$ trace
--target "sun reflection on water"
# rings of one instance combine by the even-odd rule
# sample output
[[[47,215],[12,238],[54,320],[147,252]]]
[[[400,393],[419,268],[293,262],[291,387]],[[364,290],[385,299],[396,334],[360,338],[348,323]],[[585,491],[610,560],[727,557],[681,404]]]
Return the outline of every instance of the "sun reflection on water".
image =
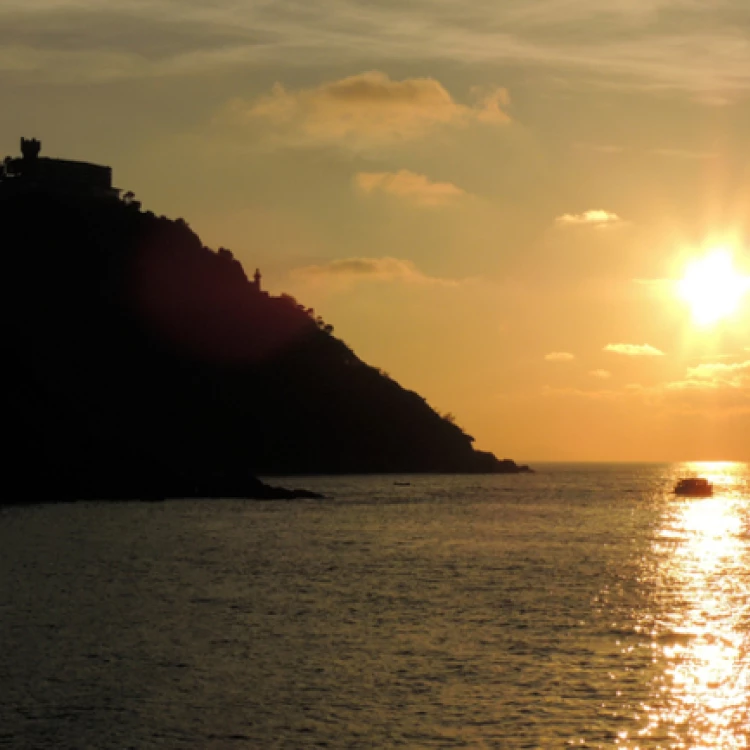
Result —
[[[661,561],[653,582],[657,606],[650,618],[651,646],[656,673],[650,703],[642,707],[647,720],[637,743],[627,747],[658,747],[732,750],[750,747],[750,576],[748,548],[748,498],[739,487],[731,464],[684,465],[681,474],[706,476],[714,485],[714,496],[709,498],[670,498],[655,544],[655,550]]]

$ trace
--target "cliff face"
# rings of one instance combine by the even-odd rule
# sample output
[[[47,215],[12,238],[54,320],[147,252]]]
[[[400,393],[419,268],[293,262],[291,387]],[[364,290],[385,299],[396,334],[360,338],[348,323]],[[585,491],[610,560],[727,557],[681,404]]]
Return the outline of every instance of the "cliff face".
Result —
[[[291,297],[270,297],[259,292],[229,251],[206,249],[184,221],[159,218],[117,201],[82,201],[36,194],[0,200],[5,267],[3,301],[5,359],[9,385],[4,394],[6,434],[15,446],[6,457],[29,481],[72,492],[107,490],[125,496],[135,488],[171,486],[180,495],[238,485],[256,473],[465,472],[516,471],[516,465],[473,450],[469,436],[441,417],[421,398],[366,364]]]

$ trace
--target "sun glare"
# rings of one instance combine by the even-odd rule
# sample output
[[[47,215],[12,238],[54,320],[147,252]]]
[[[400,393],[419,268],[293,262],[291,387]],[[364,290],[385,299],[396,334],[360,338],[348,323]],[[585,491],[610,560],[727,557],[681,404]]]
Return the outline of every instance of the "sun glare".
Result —
[[[728,317],[737,311],[744,295],[750,290],[750,278],[743,276],[734,268],[731,254],[726,249],[716,248],[704,257],[693,261],[688,265],[684,277],[679,283],[679,294],[691,308],[693,319],[698,325],[708,326]]]

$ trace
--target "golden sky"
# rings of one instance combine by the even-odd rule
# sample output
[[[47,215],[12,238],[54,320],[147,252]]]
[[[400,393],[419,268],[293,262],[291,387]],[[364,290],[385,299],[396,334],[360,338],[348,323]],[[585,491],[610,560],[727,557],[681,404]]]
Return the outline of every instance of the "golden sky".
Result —
[[[5,0],[0,9],[0,145],[15,155],[20,135],[42,139],[43,154],[110,164],[118,186],[134,191],[147,209],[185,218],[209,246],[229,246],[250,272],[260,265],[267,290],[292,293],[326,319],[359,356],[422,395],[441,412],[450,411],[481,448],[520,460],[750,460],[750,166],[750,8],[744,0],[610,0],[337,0],[252,2],[177,0],[124,0],[116,5],[94,0]]]

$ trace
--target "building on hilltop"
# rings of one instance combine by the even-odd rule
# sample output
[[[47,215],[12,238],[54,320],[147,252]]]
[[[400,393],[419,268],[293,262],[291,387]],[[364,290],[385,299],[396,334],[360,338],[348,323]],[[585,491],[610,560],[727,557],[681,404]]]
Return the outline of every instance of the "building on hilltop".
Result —
[[[21,157],[6,157],[0,166],[0,196],[10,194],[40,191],[57,193],[79,197],[119,199],[120,191],[112,186],[112,168],[105,166],[77,161],[40,157],[41,142],[35,138],[20,138]]]

